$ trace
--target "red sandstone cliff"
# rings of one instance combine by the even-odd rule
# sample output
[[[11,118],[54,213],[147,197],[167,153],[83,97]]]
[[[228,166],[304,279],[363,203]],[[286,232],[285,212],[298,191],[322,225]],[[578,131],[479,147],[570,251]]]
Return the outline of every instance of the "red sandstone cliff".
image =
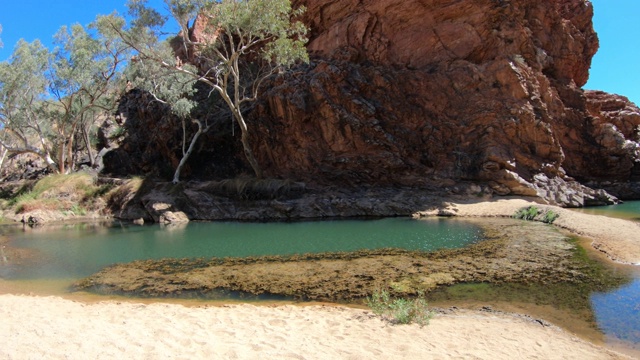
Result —
[[[309,46],[313,62],[273,79],[249,115],[254,150],[267,176],[342,186],[365,185],[423,187],[436,185],[453,189],[461,182],[481,183],[482,187],[472,186],[470,192],[535,195],[557,203],[576,207],[591,202],[607,201],[606,193],[589,190],[574,181],[609,184],[633,180],[637,171],[640,110],[625,98],[581,89],[587,80],[591,59],[599,45],[592,25],[593,7],[586,0],[327,0],[294,0],[294,5],[308,7],[304,19],[311,29]],[[197,168],[215,174],[222,162],[204,161],[214,150],[203,144]],[[165,148],[177,134],[167,133],[161,142]],[[156,156],[171,150],[146,151]],[[640,192],[627,192],[625,196],[640,196]]]
[[[487,182],[499,194],[542,195],[550,200],[570,204],[581,199],[557,192],[581,192],[581,188],[565,184],[574,178],[584,181],[628,181],[637,160],[639,109],[622,98],[600,93],[586,93],[580,88],[586,83],[591,60],[598,47],[598,40],[592,26],[593,9],[589,1],[577,0],[482,0],[432,1],[350,0],[320,1],[300,0],[295,4],[307,6],[306,21],[312,30],[308,48],[314,59],[310,67],[277,78],[267,92],[266,100],[252,113],[254,141],[261,155],[260,161],[269,175],[352,183],[397,184],[415,186],[445,179]]]

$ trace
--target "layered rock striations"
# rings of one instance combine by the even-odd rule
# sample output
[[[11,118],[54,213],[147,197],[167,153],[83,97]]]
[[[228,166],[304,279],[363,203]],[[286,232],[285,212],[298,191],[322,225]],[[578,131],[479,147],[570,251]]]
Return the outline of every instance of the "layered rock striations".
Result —
[[[250,116],[254,125],[253,140],[268,175],[353,184],[394,184],[418,186],[442,179],[488,183],[497,194],[540,195],[552,202],[578,206],[591,201],[607,201],[603,194],[586,189],[572,181],[629,181],[637,160],[639,109],[622,98],[580,89],[587,81],[591,59],[598,47],[598,38],[592,27],[593,8],[589,2],[581,0],[527,1],[470,0],[444,1],[406,0],[401,5],[391,0],[337,1],[301,1],[295,3],[307,7],[305,22],[312,28],[308,48],[313,57],[311,65],[276,78],[266,93],[265,100]]]
[[[440,187],[447,192],[466,188],[460,184],[481,184],[468,187],[470,192],[540,196],[550,202],[573,207],[615,201],[605,192],[597,189],[603,184],[629,183],[637,178],[639,109],[622,97],[580,89],[587,81],[591,59],[598,48],[598,39],[592,25],[593,8],[588,0],[406,0],[401,2],[388,0],[294,0],[294,6],[307,6],[303,21],[311,28],[308,47],[312,62],[277,76],[266,86],[261,101],[249,110],[250,134],[255,153],[267,176],[341,187],[381,186],[426,189]],[[221,140],[210,136],[190,164],[202,174],[219,174],[216,169],[241,169],[224,163],[237,161],[243,156],[227,156],[214,161],[209,155],[213,142],[229,144],[239,139]],[[176,149],[146,150],[147,154],[173,156],[180,144],[173,139],[175,131],[155,134],[159,147],[174,143]],[[130,109],[127,116],[142,129],[152,128],[153,118]],[[624,197],[639,197],[640,193],[627,189]],[[189,34],[197,38],[201,24]]]

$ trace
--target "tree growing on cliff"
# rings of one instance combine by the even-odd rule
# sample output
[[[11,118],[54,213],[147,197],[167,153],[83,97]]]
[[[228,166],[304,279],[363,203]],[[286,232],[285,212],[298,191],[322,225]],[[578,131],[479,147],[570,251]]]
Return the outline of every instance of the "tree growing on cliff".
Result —
[[[117,37],[110,37],[94,23],[90,27],[90,32],[80,25],[61,28],[55,37],[58,46],[51,53],[37,40],[31,43],[20,40],[10,59],[0,64],[0,122],[5,131],[0,140],[0,144],[11,153],[32,153],[43,159],[54,173],[67,173],[73,170],[79,134],[87,130],[90,121],[99,113],[108,113],[112,111],[121,92],[121,65],[127,58],[128,47]],[[85,139],[87,149],[91,148],[86,136],[80,136]]]
[[[200,136],[210,130],[211,126],[206,117],[198,118],[193,114],[197,104],[193,97],[197,91],[195,87],[196,80],[182,72],[175,72],[159,63],[152,61],[146,61],[135,58],[127,70],[127,78],[138,87],[148,91],[152,94],[155,100],[170,107],[171,113],[180,120],[182,129],[182,137],[181,156],[178,164],[175,169],[172,182],[178,184],[182,169],[191,155]],[[165,57],[169,58],[174,53],[167,42],[159,45],[164,48]],[[187,128],[189,123],[194,124],[197,128],[191,135]],[[182,65],[190,71],[198,71],[189,65]],[[156,49],[160,53],[162,49]]]
[[[128,5],[134,19],[127,27],[123,19],[114,15],[103,17],[102,21],[111,25],[114,32],[137,51],[136,60],[142,63],[154,63],[174,73],[178,73],[205,84],[224,100],[240,130],[244,153],[257,178],[262,178],[262,170],[255,157],[249,139],[249,126],[243,113],[251,102],[256,101],[263,81],[271,75],[300,61],[309,61],[305,46],[307,29],[302,23],[291,19],[301,14],[304,9],[293,10],[289,0],[164,0],[179,28],[179,34],[171,40],[175,53],[162,52],[159,38],[166,20],[161,14],[146,6],[146,0],[130,0]],[[199,124],[197,135],[208,128]],[[184,64],[187,60],[196,67],[191,67]],[[197,35],[191,30],[196,27],[200,31]]]

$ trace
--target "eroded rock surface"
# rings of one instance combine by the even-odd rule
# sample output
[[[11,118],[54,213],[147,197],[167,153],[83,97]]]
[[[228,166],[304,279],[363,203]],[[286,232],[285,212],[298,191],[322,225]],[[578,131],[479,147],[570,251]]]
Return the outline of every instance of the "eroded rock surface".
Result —
[[[537,196],[555,205],[574,206],[611,203],[617,200],[599,188],[615,183],[625,188],[615,194],[627,198],[640,198],[640,192],[636,190],[640,110],[623,97],[581,90],[587,79],[591,60],[599,45],[592,24],[593,9],[590,2],[581,0],[536,1],[516,0],[403,1],[377,0],[339,0],[323,1],[295,0],[294,4],[308,7],[303,20],[309,27],[311,63],[275,77],[265,86],[261,101],[247,111],[252,145],[266,176],[342,188],[401,186],[423,189],[468,181],[490,187],[492,194]],[[124,118],[138,133],[123,140],[111,163],[137,164],[130,169],[163,175],[175,166],[180,149],[180,127],[148,105],[133,106],[131,101],[121,108]],[[229,127],[218,127],[218,133],[206,135],[185,170],[185,175],[205,180],[251,172]],[[203,27],[200,21],[189,35],[197,38]]]
[[[252,115],[259,128],[254,133],[260,148],[260,161],[272,175],[323,179],[352,183],[381,183],[420,186],[435,178],[489,182],[497,194],[540,196],[551,202],[571,206],[582,206],[585,198],[606,203],[607,198],[575,184],[573,177],[583,181],[603,179],[629,181],[632,166],[638,158],[636,129],[640,122],[640,110],[622,98],[602,100],[580,89],[587,79],[591,58],[598,48],[598,40],[591,23],[592,8],[590,3],[579,0],[547,2],[513,1],[458,1],[453,4],[444,2],[405,1],[400,7],[393,1],[363,1],[297,2],[308,7],[306,19],[312,30],[309,48],[316,60],[308,67],[276,79],[267,94],[267,99]],[[552,180],[553,184],[537,181],[536,175]],[[621,111],[612,111],[613,102]]]

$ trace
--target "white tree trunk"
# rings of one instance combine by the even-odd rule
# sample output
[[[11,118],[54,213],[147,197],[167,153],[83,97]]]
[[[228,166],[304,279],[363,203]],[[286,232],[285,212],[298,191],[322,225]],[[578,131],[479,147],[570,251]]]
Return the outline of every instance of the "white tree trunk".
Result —
[[[198,125],[198,129],[191,139],[188,149],[187,149],[185,153],[183,146],[183,155],[178,165],[175,170],[173,179],[172,181],[174,185],[180,182],[180,174],[183,167],[192,153],[195,147],[197,141],[201,135],[209,130],[210,126],[203,127],[202,123],[198,120],[194,120],[192,121]],[[186,131],[183,135],[183,145],[186,139]]]

